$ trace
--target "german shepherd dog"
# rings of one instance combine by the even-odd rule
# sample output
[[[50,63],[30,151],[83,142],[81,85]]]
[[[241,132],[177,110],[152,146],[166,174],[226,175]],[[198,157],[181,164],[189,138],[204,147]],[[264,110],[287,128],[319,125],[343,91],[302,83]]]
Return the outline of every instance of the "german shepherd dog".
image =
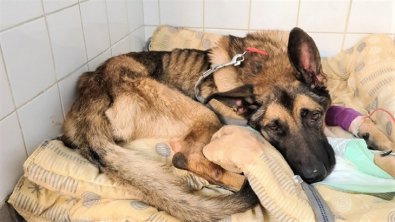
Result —
[[[223,37],[218,43],[216,47],[206,51],[176,49],[170,52],[148,52],[130,53],[111,58],[99,66],[95,71],[83,73],[78,82],[78,97],[66,117],[62,139],[66,145],[77,150],[85,157],[98,166],[101,171],[117,182],[138,190],[141,201],[167,212],[183,221],[214,221],[247,209],[259,202],[247,182],[243,187],[244,176],[227,171],[206,159],[202,153],[202,148],[210,142],[212,136],[222,125],[215,113],[204,105],[195,100],[194,86],[202,73],[210,68],[230,61],[233,56],[243,52],[248,47],[253,47],[266,52],[266,56],[260,54],[250,53],[245,54],[243,63],[239,66],[228,66],[218,70],[202,82],[199,87],[201,94],[216,112],[226,117],[247,120],[248,125],[260,132],[270,143],[280,151],[294,172],[310,183],[320,181],[331,172],[335,164],[334,152],[324,134],[324,114],[331,102],[320,63],[320,55],[312,38],[300,28],[295,28],[287,35],[280,31],[265,31],[249,34],[245,38]],[[169,167],[151,160],[140,151],[125,149],[121,145],[141,138],[159,138],[170,142],[175,153],[173,157],[173,165],[178,168],[189,170],[213,183],[242,189],[232,195],[210,198],[193,195],[185,183],[173,175]]]

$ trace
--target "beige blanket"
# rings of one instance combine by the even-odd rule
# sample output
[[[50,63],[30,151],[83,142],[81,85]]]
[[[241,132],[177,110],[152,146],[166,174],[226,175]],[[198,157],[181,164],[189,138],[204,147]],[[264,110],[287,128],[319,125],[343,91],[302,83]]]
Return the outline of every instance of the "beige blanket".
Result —
[[[28,221],[178,221],[165,213],[138,201],[132,193],[127,193],[119,185],[115,184],[104,175],[98,173],[97,168],[72,150],[65,147],[61,141],[53,140],[41,145],[27,160],[24,165],[25,174],[18,183],[9,200],[16,210]],[[234,215],[224,221],[315,221],[315,216],[307,198],[300,185],[292,179],[293,173],[279,152],[269,144],[260,136],[243,127],[231,126],[225,126],[213,136],[217,139],[204,148],[204,152],[207,157],[229,169],[245,172],[253,188],[260,200],[261,204],[246,212]],[[343,192],[322,185],[316,187],[330,207],[337,221],[366,221],[367,217],[373,221],[392,221],[395,216],[395,200],[392,194],[384,194],[377,196],[347,193]],[[198,190],[197,195],[216,195],[230,192],[213,185],[185,171],[174,169],[174,173],[183,178],[188,185]],[[148,152],[155,160],[169,162],[172,155],[165,157],[161,156],[157,149],[158,145],[163,149],[170,149],[166,142],[153,140],[142,140],[134,142],[131,146]]]
[[[96,168],[78,154],[64,146],[61,141],[53,140],[41,145],[28,159],[24,165],[25,174],[16,187],[9,201],[23,217],[30,221],[57,221],[63,218],[67,221],[145,221],[157,221],[161,220],[176,221],[176,219],[134,199],[133,193],[127,193],[103,174],[99,174]],[[205,151],[206,155],[226,161],[225,165],[244,171],[248,176],[253,187],[258,193],[260,199],[263,204],[244,213],[231,216],[233,221],[261,221],[273,218],[283,218],[301,221],[313,221],[315,217],[305,195],[302,191],[300,186],[292,180],[292,172],[280,154],[261,137],[242,127],[229,126],[223,128],[213,136],[218,137]],[[208,182],[185,171],[174,169],[174,173],[183,178],[192,188],[200,190],[200,195],[216,195],[230,192],[207,183]],[[170,162],[172,155],[165,157],[161,156],[158,148],[171,150],[165,141],[141,140],[133,143],[131,147],[145,150],[157,161]],[[212,148],[217,146],[229,148],[216,153]],[[238,160],[224,157],[236,157],[244,156]]]

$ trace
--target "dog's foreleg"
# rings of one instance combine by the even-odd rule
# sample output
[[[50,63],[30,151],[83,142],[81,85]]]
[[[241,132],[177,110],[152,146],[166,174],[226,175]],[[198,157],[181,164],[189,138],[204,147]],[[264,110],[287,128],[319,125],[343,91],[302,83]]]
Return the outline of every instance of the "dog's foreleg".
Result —
[[[212,183],[225,185],[234,189],[240,189],[245,179],[245,177],[241,175],[224,169],[220,166],[210,161],[203,155],[202,150],[210,141],[214,133],[218,131],[221,125],[219,123],[217,119],[212,121],[204,122],[205,121],[196,122],[195,124],[185,138],[177,145],[173,142],[172,146],[178,146],[178,152],[173,157],[173,165],[178,168],[188,170],[193,172],[199,176],[202,177]]]
[[[342,127],[346,131],[351,133],[357,137],[362,138],[366,141],[368,148],[376,150],[386,151],[390,151],[395,152],[395,143],[391,141],[388,137],[377,128],[371,119],[364,117],[363,115],[352,109],[338,106],[331,106],[327,111],[325,119],[328,126],[338,126]]]
[[[391,155],[383,156],[379,153],[375,153],[374,156],[374,163],[378,166],[385,171],[394,178],[395,178],[395,156]]]
[[[385,151],[390,151],[395,152],[395,143],[390,140],[386,135],[379,130],[371,120],[366,118],[362,120],[362,122],[359,127],[358,132],[358,136],[366,141],[367,144],[370,149]]]

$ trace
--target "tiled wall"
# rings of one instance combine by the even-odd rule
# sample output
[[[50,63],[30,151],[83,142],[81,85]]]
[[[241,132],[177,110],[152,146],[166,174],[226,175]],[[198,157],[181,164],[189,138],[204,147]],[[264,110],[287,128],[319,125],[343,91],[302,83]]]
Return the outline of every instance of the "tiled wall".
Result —
[[[395,30],[395,0],[144,0],[144,11],[146,38],[150,36],[157,25],[168,24],[190,28],[197,30],[222,34],[232,34],[238,36],[242,36],[251,31],[263,29],[276,29],[289,30],[293,27],[299,26],[309,33],[315,40],[323,56],[331,56],[346,48],[350,47],[368,33],[382,33],[387,34],[394,38]]]
[[[22,165],[24,161],[42,141],[60,135],[65,113],[70,108],[75,96],[75,87],[78,76],[83,72],[89,70],[94,70],[97,65],[111,56],[131,51],[140,51],[144,44],[144,27],[143,4],[142,0],[14,0],[0,0],[0,148],[0,201],[4,199],[11,191],[15,183],[22,173]]]
[[[10,192],[22,172],[22,165],[24,161],[42,141],[60,135],[64,116],[74,100],[76,80],[82,72],[94,69],[99,63],[112,56],[129,51],[138,51],[142,49],[144,42],[158,25],[165,24],[186,27],[201,31],[242,36],[251,31],[262,29],[281,29],[288,30],[295,26],[299,26],[312,34],[324,56],[330,56],[351,45],[368,33],[378,32],[388,34],[393,38],[395,33],[395,0],[334,0],[330,1],[314,0],[78,0],[0,0],[0,151],[0,201]]]

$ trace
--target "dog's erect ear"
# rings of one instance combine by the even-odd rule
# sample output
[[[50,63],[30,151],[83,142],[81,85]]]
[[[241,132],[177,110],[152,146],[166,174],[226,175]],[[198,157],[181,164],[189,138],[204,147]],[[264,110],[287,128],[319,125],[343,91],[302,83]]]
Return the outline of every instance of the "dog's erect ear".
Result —
[[[216,93],[213,94],[206,98],[204,102],[205,104],[209,102],[210,100],[215,99],[228,106],[234,109],[237,114],[239,115],[246,116],[253,113],[258,107],[258,105],[255,100],[255,96],[253,93],[253,86],[248,84],[247,84],[231,90],[226,92]]]
[[[318,50],[313,39],[305,32],[301,29],[296,27],[297,28],[292,29],[289,36],[288,47],[288,56],[291,63],[301,75],[299,78],[307,84],[308,84],[310,88],[326,88],[326,78],[321,71],[321,66],[320,55]]]

